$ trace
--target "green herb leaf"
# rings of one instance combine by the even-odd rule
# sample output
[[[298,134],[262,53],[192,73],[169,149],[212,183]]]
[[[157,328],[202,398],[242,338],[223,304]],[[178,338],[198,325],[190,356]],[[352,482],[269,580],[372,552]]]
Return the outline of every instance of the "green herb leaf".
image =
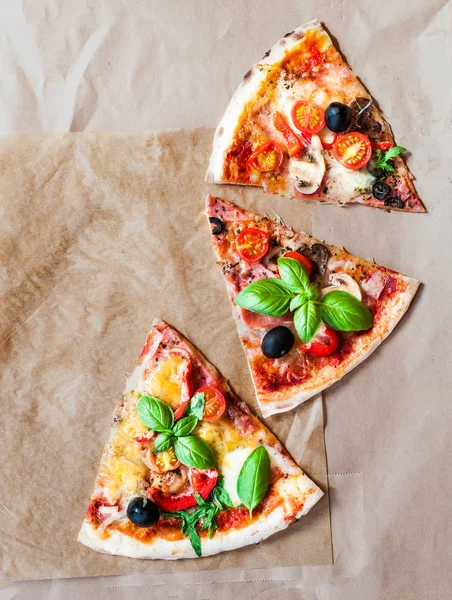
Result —
[[[237,484],[237,494],[244,505],[249,509],[251,518],[253,509],[262,501],[265,496],[270,480],[270,460],[268,452],[264,446],[258,446],[248,457],[243,464],[238,477]]]
[[[310,286],[309,274],[305,268],[298,260],[291,258],[278,258],[278,267],[281,278],[288,288],[294,292],[306,292]]]
[[[378,149],[376,151],[377,159],[376,163],[376,167],[384,170],[389,172],[393,172],[394,168],[393,164],[391,160],[392,159],[398,156],[402,153],[408,151],[404,148],[399,146],[394,146],[385,151]]]
[[[280,279],[272,278],[257,281],[252,283],[246,287],[235,297],[234,302],[241,307],[254,312],[268,316],[281,316],[288,312],[291,300],[294,295],[285,285]]]
[[[373,326],[373,319],[371,313],[365,305],[352,295],[343,291],[332,291],[325,296],[321,302],[320,309],[322,318],[326,325],[335,329],[342,331],[355,331],[366,330]]]
[[[303,304],[309,300],[307,294],[303,293],[299,294],[298,294],[291,300],[290,307],[290,311],[293,311],[300,307]]]
[[[187,406],[184,416],[195,415],[201,421],[204,415],[205,401],[205,395],[203,391],[194,395]]]
[[[221,476],[218,481],[211,493],[212,502],[220,509],[229,508],[233,508],[233,504],[230,497],[223,484],[223,479]]]
[[[298,334],[302,341],[305,343],[309,342],[315,335],[321,323],[321,318],[320,311],[317,304],[312,301],[308,301],[297,309],[294,315],[294,324]]]
[[[190,542],[197,556],[200,557],[202,556],[202,552],[201,541],[198,531],[197,531],[195,526],[191,527],[190,526],[189,535]]]
[[[173,442],[173,437],[172,433],[162,432],[156,438],[153,444],[152,451],[155,455],[163,452],[167,450],[172,446]]]
[[[184,436],[188,436],[195,428],[198,422],[198,417],[194,415],[189,415],[182,418],[175,423],[172,430],[174,436],[179,437]]]
[[[175,453],[178,459],[183,464],[191,468],[206,469],[214,468],[216,465],[216,460],[212,450],[208,443],[203,439],[197,436],[183,436],[175,439],[174,446]]]
[[[320,292],[318,286],[314,284],[311,284],[308,289],[306,293],[307,295],[310,300],[317,300],[320,295]]]
[[[172,428],[174,421],[173,412],[169,405],[168,405],[157,398],[149,395],[143,395],[139,400],[137,404],[137,409],[140,420],[148,427],[155,432],[162,432]]]

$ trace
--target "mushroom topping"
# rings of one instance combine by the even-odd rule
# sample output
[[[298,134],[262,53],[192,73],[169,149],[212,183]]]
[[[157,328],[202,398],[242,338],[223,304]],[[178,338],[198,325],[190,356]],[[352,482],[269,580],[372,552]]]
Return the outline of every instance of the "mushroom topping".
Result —
[[[318,135],[313,135],[311,139],[311,145],[305,148],[298,158],[291,158],[289,165],[289,177],[294,183],[296,190],[307,195],[312,194],[318,189],[322,182],[325,172],[325,162],[322,153],[322,144]]]
[[[322,275],[325,271],[326,267],[330,254],[328,249],[324,244],[316,243],[311,246],[306,246],[299,249],[299,252],[308,258],[316,265],[318,272]]]
[[[330,277],[329,286],[321,290],[322,297],[330,292],[335,291],[343,291],[348,293],[352,295],[361,301],[362,297],[361,291],[359,286],[357,282],[349,275],[344,273],[333,273]]]

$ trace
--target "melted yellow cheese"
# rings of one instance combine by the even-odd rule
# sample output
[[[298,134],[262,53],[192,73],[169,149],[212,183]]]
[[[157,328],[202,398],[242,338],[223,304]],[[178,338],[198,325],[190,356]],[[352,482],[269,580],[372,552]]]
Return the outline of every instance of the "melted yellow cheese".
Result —
[[[181,396],[181,374],[185,368],[186,364],[186,360],[182,357],[173,353],[171,356],[164,360],[159,361],[155,369],[150,374],[146,381],[146,387],[149,393],[170,405],[174,410],[179,407]]]

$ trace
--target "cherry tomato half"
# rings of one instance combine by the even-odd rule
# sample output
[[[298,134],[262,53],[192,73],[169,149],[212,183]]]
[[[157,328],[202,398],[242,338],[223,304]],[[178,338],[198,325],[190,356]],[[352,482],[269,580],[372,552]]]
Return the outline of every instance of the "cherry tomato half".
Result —
[[[248,162],[253,168],[261,172],[269,172],[278,169],[282,162],[283,158],[283,153],[280,147],[274,142],[270,141],[260,147],[249,157]]]
[[[269,240],[268,235],[266,232],[256,228],[247,228],[242,230],[237,239],[236,245],[238,253],[242,259],[248,262],[258,262],[268,251]]]
[[[177,458],[174,451],[173,446],[167,450],[158,454],[154,454],[151,450],[147,455],[154,469],[160,473],[164,473],[170,471],[172,471],[180,467],[181,463]]]
[[[292,109],[291,115],[295,127],[304,134],[315,134],[321,131],[325,125],[325,114],[323,109],[314,103],[302,100],[295,103]]]
[[[211,386],[205,386],[199,389],[198,389],[196,393],[204,393],[205,401],[203,420],[209,422],[214,422],[222,416],[226,408],[226,401],[222,392],[218,388]]]
[[[372,154],[372,147],[369,138],[363,134],[358,132],[350,132],[338,137],[333,147],[333,152],[334,158],[346,168],[354,170],[361,168],[369,162]]]
[[[314,338],[308,343],[303,345],[303,350],[312,355],[320,357],[323,356],[327,356],[333,353],[337,348],[339,341],[338,335],[336,331],[324,325],[322,325]]]
[[[273,119],[273,124],[276,129],[281,133],[285,141],[288,153],[290,157],[294,156],[301,150],[302,146],[300,141],[289,125],[284,117],[280,112],[276,112]]]
[[[307,257],[298,252],[294,251],[291,251],[284,254],[285,259],[286,258],[292,258],[300,262],[306,269],[309,275],[311,275],[313,270],[313,264],[311,260]]]

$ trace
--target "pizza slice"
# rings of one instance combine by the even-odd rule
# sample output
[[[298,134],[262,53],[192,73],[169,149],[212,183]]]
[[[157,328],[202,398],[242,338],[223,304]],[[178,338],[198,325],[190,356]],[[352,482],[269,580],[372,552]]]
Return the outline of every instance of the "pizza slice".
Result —
[[[302,471],[279,442],[235,395],[224,378],[185,338],[164,322],[156,319],[120,402],[115,410],[109,439],[104,450],[94,490],[77,540],[99,552],[142,558],[174,559],[210,555],[256,543],[285,528],[310,510],[324,494]]]
[[[247,359],[262,414],[266,417],[272,414],[290,410],[331,385],[369,356],[395,327],[406,311],[418,287],[419,282],[376,264],[351,255],[342,248],[328,245],[266,217],[242,209],[217,197],[207,196],[207,212],[218,263],[222,270],[238,331]]]
[[[291,197],[316,200],[342,205],[353,202],[382,208],[415,212],[425,211],[412,183],[412,177],[400,155],[407,150],[395,144],[391,130],[372,98],[347,64],[318,20],[313,20],[287,34],[267,52],[262,59],[247,72],[232,99],[215,133],[212,152],[206,179],[213,182],[262,186],[266,192]]]

